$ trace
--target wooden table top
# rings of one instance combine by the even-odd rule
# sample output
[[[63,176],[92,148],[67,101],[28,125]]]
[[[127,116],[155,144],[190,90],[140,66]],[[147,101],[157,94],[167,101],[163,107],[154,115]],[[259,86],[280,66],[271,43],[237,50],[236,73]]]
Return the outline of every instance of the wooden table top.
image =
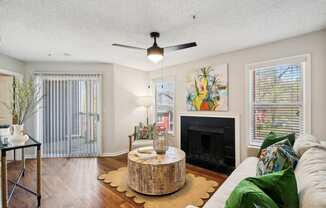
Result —
[[[169,146],[165,154],[156,154],[154,151],[153,154],[157,155],[153,158],[149,159],[143,159],[139,158],[138,154],[138,149],[132,150],[132,151],[128,153],[128,160],[130,160],[134,162],[146,165],[166,165],[175,163],[180,161],[181,160],[185,159],[185,153],[181,149]]]

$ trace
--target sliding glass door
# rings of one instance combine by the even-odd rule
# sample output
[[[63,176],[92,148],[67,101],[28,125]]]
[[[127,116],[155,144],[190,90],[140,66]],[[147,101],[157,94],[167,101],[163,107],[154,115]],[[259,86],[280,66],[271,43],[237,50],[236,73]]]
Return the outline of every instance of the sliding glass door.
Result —
[[[43,157],[71,157],[94,156],[100,154],[101,122],[101,75],[97,74],[43,74],[37,74],[37,80],[44,95],[43,103],[39,112],[38,121],[39,137],[42,138],[43,145]]]

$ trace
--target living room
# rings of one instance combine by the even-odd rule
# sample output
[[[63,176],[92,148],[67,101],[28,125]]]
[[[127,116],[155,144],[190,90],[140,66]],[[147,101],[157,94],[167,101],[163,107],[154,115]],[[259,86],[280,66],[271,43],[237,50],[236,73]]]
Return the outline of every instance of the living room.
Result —
[[[87,1],[1,0],[0,5],[0,80],[1,196],[2,207],[156,207],[160,208],[171,207],[240,207],[300,207],[304,208],[326,207],[326,127],[326,58],[326,2],[322,0],[304,1],[265,1],[215,0],[203,1],[103,1],[99,0]]]

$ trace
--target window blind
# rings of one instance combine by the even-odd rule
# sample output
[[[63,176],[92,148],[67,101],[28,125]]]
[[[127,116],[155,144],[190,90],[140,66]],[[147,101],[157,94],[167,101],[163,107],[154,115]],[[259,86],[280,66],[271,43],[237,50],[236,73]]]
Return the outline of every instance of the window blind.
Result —
[[[255,68],[252,74],[252,80],[250,93],[251,101],[251,113],[252,123],[250,131],[251,138],[251,142],[259,145],[267,134],[272,131],[278,134],[286,134],[293,133],[300,134],[304,131],[303,104],[303,63],[298,63],[296,64],[285,64],[259,68]]]

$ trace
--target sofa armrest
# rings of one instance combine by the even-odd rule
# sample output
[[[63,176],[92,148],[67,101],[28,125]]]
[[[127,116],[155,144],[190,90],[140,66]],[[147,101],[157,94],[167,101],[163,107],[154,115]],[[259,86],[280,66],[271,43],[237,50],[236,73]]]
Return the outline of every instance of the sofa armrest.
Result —
[[[256,176],[256,168],[258,160],[258,158],[256,157],[247,157],[232,173],[223,183],[205,204],[202,208],[207,208],[224,207],[226,201],[233,190],[239,183],[239,182],[245,178],[249,177]]]

